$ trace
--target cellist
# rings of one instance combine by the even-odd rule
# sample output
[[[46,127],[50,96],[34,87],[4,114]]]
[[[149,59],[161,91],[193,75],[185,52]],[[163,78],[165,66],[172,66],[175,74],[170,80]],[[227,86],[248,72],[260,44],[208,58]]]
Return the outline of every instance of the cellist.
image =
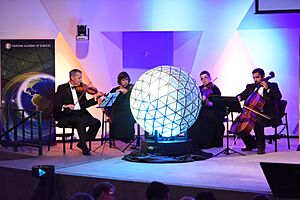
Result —
[[[271,126],[275,127],[276,125],[280,124],[280,120],[278,106],[278,102],[282,96],[277,83],[264,81],[265,75],[264,69],[259,68],[255,68],[252,72],[254,83],[246,85],[246,89],[236,97],[241,101],[246,100],[254,91],[259,84],[260,86],[257,92],[264,98],[265,102],[263,108],[262,113],[270,117],[270,119],[266,119],[266,118],[260,115],[256,115],[255,125],[253,129],[255,134],[256,140],[254,138],[251,134],[241,134],[241,137],[246,147],[241,149],[243,151],[250,151],[258,148],[257,154],[265,154],[265,144],[264,127]]]

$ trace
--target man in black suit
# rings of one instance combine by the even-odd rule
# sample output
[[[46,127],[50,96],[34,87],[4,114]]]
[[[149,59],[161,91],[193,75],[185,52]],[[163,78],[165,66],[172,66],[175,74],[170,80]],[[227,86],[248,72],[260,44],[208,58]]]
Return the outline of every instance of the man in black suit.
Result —
[[[80,138],[80,142],[76,146],[82,150],[83,155],[90,155],[90,151],[86,145],[86,141],[90,141],[94,139],[99,129],[101,124],[99,120],[93,117],[86,109],[87,108],[96,104],[97,104],[99,98],[103,95],[101,92],[97,92],[92,99],[87,100],[85,93],[85,91],[80,93],[81,92],[76,91],[76,86],[80,86],[82,79],[82,72],[78,69],[74,69],[69,72],[69,82],[58,86],[57,91],[55,94],[54,107],[54,118],[61,124],[69,124],[76,127],[78,134]],[[88,131],[85,130],[89,127]]]
[[[279,116],[278,102],[282,96],[277,84],[277,83],[268,82],[264,81],[265,76],[264,69],[257,68],[252,71],[253,78],[255,83],[247,85],[245,90],[240,94],[237,97],[240,101],[245,100],[254,92],[255,88],[259,85],[261,86],[257,92],[264,98],[265,102],[263,109],[263,114],[268,115],[271,119],[267,119],[257,114],[256,117],[256,121],[254,126],[254,130],[256,138],[256,142],[254,137],[249,134],[241,137],[246,146],[245,148],[242,148],[242,151],[250,151],[254,149],[258,148],[257,154],[265,154],[265,144],[264,127],[268,126],[272,126],[274,127],[280,124],[281,120]]]

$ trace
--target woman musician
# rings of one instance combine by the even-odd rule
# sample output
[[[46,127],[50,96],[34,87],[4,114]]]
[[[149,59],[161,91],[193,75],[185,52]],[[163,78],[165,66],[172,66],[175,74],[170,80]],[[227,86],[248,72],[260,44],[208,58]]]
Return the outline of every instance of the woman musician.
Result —
[[[128,143],[133,140],[134,136],[134,123],[135,121],[130,109],[130,95],[134,84],[130,84],[130,78],[127,72],[120,72],[117,78],[117,81],[119,85],[111,90],[110,93],[116,92],[120,92],[120,93],[113,104],[112,107],[108,108],[107,112],[106,112],[109,117],[109,119],[111,122],[110,131],[110,135],[111,139],[118,140],[120,140],[126,143]]]
[[[201,149],[213,147],[223,147],[223,135],[225,128],[223,124],[224,112],[218,111],[213,104],[211,100],[211,95],[221,95],[219,88],[211,81],[211,77],[209,71],[202,71],[200,74],[200,79],[202,83],[200,89],[202,97],[202,106],[198,117],[195,123],[188,130],[189,135],[192,140],[193,146],[196,149]]]

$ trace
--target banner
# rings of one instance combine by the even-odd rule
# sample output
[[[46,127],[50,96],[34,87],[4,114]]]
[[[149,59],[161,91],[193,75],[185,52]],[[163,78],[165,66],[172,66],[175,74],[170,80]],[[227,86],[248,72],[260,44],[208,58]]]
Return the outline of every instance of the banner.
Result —
[[[54,56],[55,48],[55,39],[49,40],[1,40],[1,99],[2,105],[0,107],[27,110],[42,111],[42,125],[43,143],[48,143],[49,128],[51,115],[53,106],[53,99],[55,91],[55,54]],[[31,113],[25,112],[21,114],[18,112],[6,112],[2,111],[2,132],[12,127],[14,120],[19,121],[25,117],[20,115],[28,116]],[[29,121],[24,124],[24,127],[20,126],[17,130],[18,134],[18,141],[22,140],[22,136],[25,128],[25,140],[30,140],[31,124],[33,125],[34,140],[37,140],[37,118],[33,118],[32,122]],[[13,141],[13,134],[9,134],[4,137],[4,140]],[[55,134],[52,134],[53,138],[50,139],[55,141]]]

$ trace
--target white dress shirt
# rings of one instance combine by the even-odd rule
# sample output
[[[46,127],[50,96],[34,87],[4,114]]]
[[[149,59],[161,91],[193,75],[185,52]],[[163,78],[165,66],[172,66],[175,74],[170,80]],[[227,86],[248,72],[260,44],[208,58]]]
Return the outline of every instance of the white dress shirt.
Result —
[[[71,91],[72,93],[73,101],[75,105],[74,110],[81,110],[80,104],[79,103],[78,98],[75,87],[74,86],[70,84]]]

